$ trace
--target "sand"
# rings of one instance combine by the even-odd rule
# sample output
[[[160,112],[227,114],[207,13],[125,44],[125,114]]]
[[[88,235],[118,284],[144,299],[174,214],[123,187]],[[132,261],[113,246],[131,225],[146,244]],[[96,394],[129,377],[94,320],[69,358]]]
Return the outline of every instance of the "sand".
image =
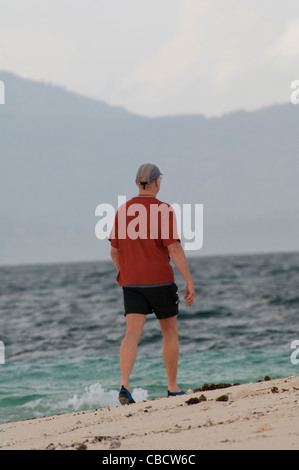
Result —
[[[299,377],[292,377],[233,386],[228,388],[194,393],[190,391],[184,396],[151,400],[128,405],[33,419],[17,422],[11,422],[0,425],[0,450],[74,450],[78,449],[114,451],[121,450],[219,450],[247,449],[274,450],[299,450]],[[192,398],[199,398],[203,395],[207,401],[191,400],[199,403],[189,404],[185,403]],[[216,401],[222,395],[228,401]]]

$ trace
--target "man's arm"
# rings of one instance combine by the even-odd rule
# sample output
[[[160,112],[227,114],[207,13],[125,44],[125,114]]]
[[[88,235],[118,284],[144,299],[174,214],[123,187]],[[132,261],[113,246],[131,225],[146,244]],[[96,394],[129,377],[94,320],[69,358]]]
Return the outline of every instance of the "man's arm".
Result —
[[[117,270],[118,273],[119,271],[119,249],[111,246],[111,248],[110,255],[115,266]]]
[[[195,295],[193,281],[189,269],[185,254],[180,242],[176,241],[168,246],[169,254],[178,270],[180,271],[186,282],[185,295],[184,297],[186,306],[191,306],[193,302]]]

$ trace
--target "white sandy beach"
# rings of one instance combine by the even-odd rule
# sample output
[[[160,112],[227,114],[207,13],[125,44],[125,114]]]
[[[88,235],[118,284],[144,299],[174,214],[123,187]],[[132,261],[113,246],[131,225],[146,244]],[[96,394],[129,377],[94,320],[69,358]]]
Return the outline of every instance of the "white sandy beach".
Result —
[[[239,449],[299,449],[299,376],[239,385],[223,389],[194,393],[190,391],[187,395],[173,398],[164,398],[140,402],[135,404],[33,419],[17,422],[11,422],[0,425],[0,450],[22,450],[71,449],[104,450],[109,451],[113,449],[126,450],[178,450]],[[193,404],[185,403],[192,398],[200,398],[203,394],[206,400]],[[227,395],[226,401],[216,401],[222,395]]]

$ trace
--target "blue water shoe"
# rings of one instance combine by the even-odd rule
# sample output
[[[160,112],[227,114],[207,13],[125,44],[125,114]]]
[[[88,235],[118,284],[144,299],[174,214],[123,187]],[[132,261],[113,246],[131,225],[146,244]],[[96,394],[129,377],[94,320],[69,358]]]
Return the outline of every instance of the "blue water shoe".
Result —
[[[132,397],[131,393],[123,386],[122,386],[119,393],[119,401],[121,404],[122,405],[126,405],[135,403],[134,399]]]

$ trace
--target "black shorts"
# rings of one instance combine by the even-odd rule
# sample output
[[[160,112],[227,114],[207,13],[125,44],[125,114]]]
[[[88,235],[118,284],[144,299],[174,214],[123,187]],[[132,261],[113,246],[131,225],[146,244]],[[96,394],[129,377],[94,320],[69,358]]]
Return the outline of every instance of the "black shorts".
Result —
[[[164,319],[169,318],[178,314],[178,310],[179,298],[177,285],[174,282],[168,285],[145,287],[139,287],[123,286],[123,295],[124,299],[125,315],[130,313],[145,314],[155,313],[156,317],[159,319]]]

